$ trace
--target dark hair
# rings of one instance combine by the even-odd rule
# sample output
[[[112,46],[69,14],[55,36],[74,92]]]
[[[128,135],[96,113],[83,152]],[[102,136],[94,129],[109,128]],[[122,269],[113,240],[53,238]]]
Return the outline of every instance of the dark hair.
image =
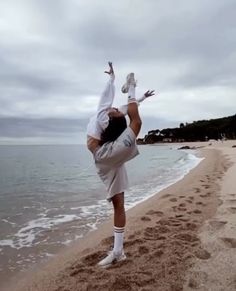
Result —
[[[125,116],[121,116],[119,117],[110,117],[108,126],[104,131],[101,136],[100,146],[107,142],[112,142],[116,140],[122,133],[127,127],[127,124]]]

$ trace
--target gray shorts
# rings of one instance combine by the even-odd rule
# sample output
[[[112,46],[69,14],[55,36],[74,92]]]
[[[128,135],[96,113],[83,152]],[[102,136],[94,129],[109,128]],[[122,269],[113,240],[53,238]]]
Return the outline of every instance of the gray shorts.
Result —
[[[127,174],[124,163],[132,159],[139,154],[138,149],[136,143],[136,137],[132,129],[129,126],[118,138],[116,141],[103,144],[103,145],[94,152],[94,157],[98,175],[101,179],[105,185],[108,193],[107,200],[110,201],[112,197],[116,194],[123,192],[128,188],[128,179]]]

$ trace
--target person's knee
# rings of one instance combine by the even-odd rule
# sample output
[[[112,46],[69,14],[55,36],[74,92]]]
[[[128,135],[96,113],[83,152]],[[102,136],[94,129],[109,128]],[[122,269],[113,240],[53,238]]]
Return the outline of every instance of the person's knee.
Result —
[[[121,211],[124,209],[124,197],[123,193],[122,193],[115,195],[112,199],[112,201],[114,209],[118,211],[118,210]]]
[[[120,211],[122,211],[124,208],[124,202],[122,201],[116,201],[112,204],[114,205],[114,209]]]

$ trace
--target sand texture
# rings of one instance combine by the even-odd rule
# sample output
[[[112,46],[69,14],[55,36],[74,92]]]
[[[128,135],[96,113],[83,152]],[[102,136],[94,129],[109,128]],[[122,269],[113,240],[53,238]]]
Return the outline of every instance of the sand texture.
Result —
[[[207,157],[183,179],[132,209],[128,212],[125,240],[125,249],[127,260],[113,265],[107,269],[102,269],[97,266],[97,262],[101,259],[112,246],[112,219],[82,240],[78,241],[64,252],[46,264],[28,274],[25,280],[15,281],[14,288],[8,286],[7,290],[42,291],[109,290],[176,291],[181,290],[230,291],[236,290],[236,188],[236,148],[232,148],[233,142],[220,143],[203,143],[200,154]]]
[[[205,291],[214,290],[231,291],[236,290],[236,148],[230,148],[223,148],[222,150],[230,162],[231,166],[225,174],[221,183],[221,191],[217,194],[218,200],[218,207],[215,215],[206,221],[200,229],[199,236],[202,246],[208,255],[204,258],[196,258],[194,266],[189,270],[186,276],[187,280],[183,290],[198,290]]]

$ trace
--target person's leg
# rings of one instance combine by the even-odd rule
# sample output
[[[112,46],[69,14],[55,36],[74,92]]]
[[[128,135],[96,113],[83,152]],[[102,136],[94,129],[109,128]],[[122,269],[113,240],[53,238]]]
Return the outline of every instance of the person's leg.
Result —
[[[142,123],[139,113],[138,109],[138,105],[136,101],[135,94],[135,85],[131,84],[129,87],[128,96],[128,114],[130,121],[130,126],[136,136],[137,137],[140,131]]]
[[[124,204],[124,193],[120,193],[118,194],[117,194],[111,198],[113,204],[114,210],[114,225],[117,227],[121,227],[119,228],[125,227],[126,220]]]
[[[113,196],[111,199],[114,209],[114,243],[113,250],[110,252],[108,254],[105,258],[98,263],[98,265],[105,268],[109,266],[113,263],[118,261],[122,261],[126,259],[126,254],[125,256],[123,248],[124,234],[124,230],[126,221],[126,217],[124,205],[124,193],[122,192]]]
[[[126,217],[124,203],[124,193],[119,193],[112,197],[112,201],[114,209],[114,244],[113,251],[116,253],[121,253],[123,250],[124,230],[125,229]]]

